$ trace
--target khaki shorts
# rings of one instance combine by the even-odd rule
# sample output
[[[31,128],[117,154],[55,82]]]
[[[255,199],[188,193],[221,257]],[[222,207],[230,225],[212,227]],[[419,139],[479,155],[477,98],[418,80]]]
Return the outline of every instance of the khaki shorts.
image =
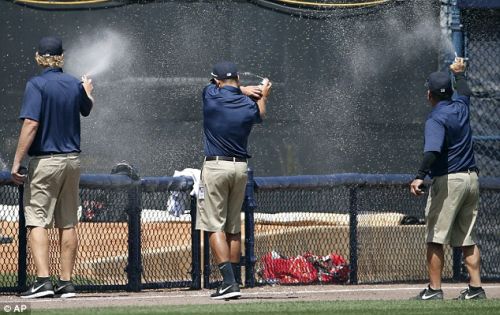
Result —
[[[435,177],[433,180],[425,211],[427,226],[427,243],[450,244],[455,247],[476,245],[475,225],[479,204],[479,192],[478,175],[474,172],[461,172]]]
[[[241,229],[241,211],[244,198],[247,179],[247,162],[219,161],[205,161],[202,170],[200,188],[198,195],[196,225],[196,229],[212,232],[223,231],[232,234],[240,233]]]
[[[79,187],[80,173],[80,159],[77,153],[42,156],[32,158],[29,163],[29,170],[28,179],[25,185],[24,200],[25,210],[26,226],[50,228],[54,226],[58,228],[68,228],[76,226],[78,222]]]

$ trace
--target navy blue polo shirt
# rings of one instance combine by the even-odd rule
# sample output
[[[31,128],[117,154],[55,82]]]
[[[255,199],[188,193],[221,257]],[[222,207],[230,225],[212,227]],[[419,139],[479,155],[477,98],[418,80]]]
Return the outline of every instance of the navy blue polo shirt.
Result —
[[[46,68],[41,74],[30,79],[27,83],[20,115],[19,118],[23,120],[26,119],[37,121],[39,125],[35,138],[27,153],[31,156],[35,156],[53,153],[63,153],[80,152],[80,114],[84,116],[88,116],[92,108],[92,102],[88,97],[80,81],[73,76],[63,73],[62,68]]]
[[[213,84],[204,87],[203,94],[204,137],[204,146],[205,156],[221,156],[247,158],[251,157],[248,153],[247,148],[248,138],[254,124],[262,121],[260,115],[259,109],[255,101],[248,97],[242,94],[240,89],[232,86],[226,86],[219,88]]]
[[[470,101],[469,97],[463,96],[458,96],[452,100],[438,102],[429,115],[425,124],[425,139],[424,152],[439,152],[437,160],[432,164],[430,173],[431,177],[453,173],[466,170],[476,166],[473,149],[472,136],[472,132],[469,120],[469,105]]]

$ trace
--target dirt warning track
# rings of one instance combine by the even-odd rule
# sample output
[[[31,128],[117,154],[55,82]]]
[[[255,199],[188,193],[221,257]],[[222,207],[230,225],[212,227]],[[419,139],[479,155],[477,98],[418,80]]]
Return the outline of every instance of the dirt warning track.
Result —
[[[418,294],[425,284],[399,284],[395,285],[322,285],[300,286],[268,286],[246,289],[242,289],[242,296],[239,300],[221,301],[212,300],[208,297],[213,290],[188,290],[184,289],[154,290],[137,293],[122,292],[100,293],[83,293],[72,299],[58,299],[50,298],[46,299],[26,300],[21,299],[16,296],[8,296],[0,297],[0,303],[29,303],[32,309],[75,308],[87,308],[121,306],[144,306],[177,305],[236,303],[253,303],[266,302],[307,301],[356,300],[406,300]],[[461,283],[443,284],[445,299],[454,299],[467,284]],[[489,299],[500,299],[500,283],[483,284]]]

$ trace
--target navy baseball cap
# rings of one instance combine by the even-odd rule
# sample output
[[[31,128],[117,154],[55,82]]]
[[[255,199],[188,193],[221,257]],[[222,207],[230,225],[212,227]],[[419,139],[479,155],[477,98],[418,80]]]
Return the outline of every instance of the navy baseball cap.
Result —
[[[451,79],[449,74],[444,72],[434,72],[429,75],[426,86],[427,84],[428,90],[437,95],[446,96],[451,96],[453,93],[452,84]]]
[[[221,80],[232,78],[237,78],[238,76],[238,72],[237,68],[235,64],[231,62],[223,61],[225,62],[221,62],[214,65],[213,70],[211,74],[213,78]]]
[[[63,55],[62,41],[60,38],[53,36],[48,36],[40,39],[38,47],[38,54],[43,56],[48,55],[54,56],[55,55]]]

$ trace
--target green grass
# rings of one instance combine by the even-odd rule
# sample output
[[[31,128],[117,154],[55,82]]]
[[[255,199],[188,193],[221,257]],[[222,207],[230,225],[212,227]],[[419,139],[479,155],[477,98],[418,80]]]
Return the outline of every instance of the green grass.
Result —
[[[220,304],[179,306],[168,305],[162,306],[92,308],[45,310],[32,310],[32,314],[42,314],[46,315],[57,314],[70,314],[74,315],[89,314],[95,315],[100,314],[112,315],[133,314],[205,314],[228,315],[256,314],[260,315],[269,314],[308,314],[315,315],[319,314],[350,315],[359,314],[382,315],[394,314],[409,315],[437,314],[442,315],[465,315],[500,314],[500,300],[466,301],[454,301],[449,300],[445,301],[344,301],[292,302],[257,302],[241,303],[221,302]]]

